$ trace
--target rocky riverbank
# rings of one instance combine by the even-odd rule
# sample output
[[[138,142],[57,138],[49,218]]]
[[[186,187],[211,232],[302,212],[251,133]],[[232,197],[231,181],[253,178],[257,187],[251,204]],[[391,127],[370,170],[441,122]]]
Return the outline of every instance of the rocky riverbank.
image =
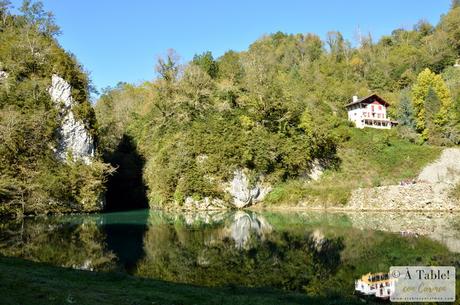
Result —
[[[414,210],[425,211],[450,210],[460,211],[460,203],[458,199],[451,196],[452,190],[460,181],[460,148],[449,148],[444,150],[439,159],[434,162],[423,169],[414,183],[384,186],[372,188],[362,188],[354,190],[351,195],[349,202],[343,209],[356,210],[370,210],[374,211],[401,210]]]

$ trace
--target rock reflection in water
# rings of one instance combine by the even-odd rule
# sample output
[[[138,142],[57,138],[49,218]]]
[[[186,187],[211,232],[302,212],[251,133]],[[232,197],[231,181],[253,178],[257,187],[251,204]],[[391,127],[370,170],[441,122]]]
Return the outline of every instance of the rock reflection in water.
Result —
[[[259,216],[254,213],[249,213],[241,211],[237,211],[233,216],[233,221],[230,227],[231,237],[234,241],[236,247],[240,249],[247,246],[249,240],[251,236],[255,236],[260,239],[264,241],[266,235],[272,232],[272,227],[266,220],[263,216]]]
[[[55,265],[90,270],[117,270],[140,276],[184,283],[211,286],[237,285],[251,287],[260,286],[305,292],[312,296],[352,294],[355,279],[368,272],[377,272],[399,265],[443,265],[460,267],[459,241],[460,221],[458,214],[376,213],[273,212],[255,213],[251,211],[218,211],[174,213],[148,210],[142,211],[91,215],[59,216],[18,220],[0,224],[0,254],[51,263]],[[401,231],[414,233],[401,235]]]
[[[437,241],[447,246],[450,251],[460,253],[460,214],[456,213],[449,213],[409,212],[397,212],[373,213],[367,212],[365,213],[356,212],[347,214],[353,224],[354,227],[362,229],[368,229],[386,231],[396,233],[405,233],[410,236],[425,236]]]
[[[215,223],[208,213],[195,214],[195,222],[190,221],[191,217],[179,215],[168,220],[166,214],[152,213],[149,221],[150,225],[144,240],[146,257],[138,264],[136,275],[163,279],[169,281],[189,283],[211,286],[233,284],[247,286],[267,286],[299,291],[305,286],[316,282],[335,273],[340,265],[340,254],[344,247],[342,238],[322,236],[320,240],[310,231],[299,228],[276,231],[264,216],[251,212],[238,211],[224,214],[215,214]]]

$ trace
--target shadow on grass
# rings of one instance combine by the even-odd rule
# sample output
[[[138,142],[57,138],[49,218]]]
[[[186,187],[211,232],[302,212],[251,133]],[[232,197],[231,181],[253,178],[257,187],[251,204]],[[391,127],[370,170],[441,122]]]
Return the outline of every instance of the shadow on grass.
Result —
[[[265,288],[254,288],[232,287],[213,288],[167,282],[156,280],[135,277],[119,273],[83,271],[56,267],[41,263],[37,263],[15,258],[0,257],[0,304],[142,304],[230,304],[234,305],[245,304],[360,304],[359,300],[355,299],[309,297],[304,294],[287,292]]]

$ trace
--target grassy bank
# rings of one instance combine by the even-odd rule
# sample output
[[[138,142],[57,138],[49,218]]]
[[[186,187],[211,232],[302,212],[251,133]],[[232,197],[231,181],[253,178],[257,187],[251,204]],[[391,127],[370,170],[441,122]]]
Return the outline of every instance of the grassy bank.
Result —
[[[341,144],[338,150],[338,155],[341,161],[340,167],[336,170],[329,170],[317,181],[306,183],[300,180],[291,180],[276,187],[269,196],[267,201],[267,205],[294,205],[300,202],[305,202],[315,204],[346,204],[352,190],[361,187],[372,187],[399,183],[400,180],[415,178],[422,168],[440,156],[441,148],[433,146],[414,144],[397,136],[397,130],[382,130],[366,129],[362,130],[353,128],[349,130],[350,138]]]
[[[0,257],[0,304],[7,304],[105,304],[233,304],[354,304],[354,301],[341,299],[329,300],[308,297],[302,294],[284,292],[272,289],[231,287],[219,288],[211,288],[139,278],[117,273],[102,273],[76,270],[61,268],[14,258]]]

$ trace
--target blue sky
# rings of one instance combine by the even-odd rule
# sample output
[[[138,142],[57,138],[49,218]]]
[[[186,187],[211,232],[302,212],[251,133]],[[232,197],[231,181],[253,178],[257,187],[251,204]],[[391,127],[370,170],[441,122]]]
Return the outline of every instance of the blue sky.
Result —
[[[115,85],[120,81],[135,83],[155,78],[154,67],[157,58],[171,48],[175,49],[185,63],[195,54],[210,50],[216,57],[231,49],[239,51],[244,50],[255,40],[265,34],[281,31],[289,33],[316,33],[323,38],[329,30],[339,30],[348,39],[353,41],[358,28],[364,34],[370,32],[375,39],[390,32],[397,27],[411,28],[418,20],[424,19],[435,25],[439,20],[440,15],[448,11],[451,0],[387,0],[383,1],[355,0],[302,1],[240,0],[225,1],[213,0],[178,1],[132,0],[128,1],[108,0],[43,0],[45,8],[54,12],[58,23],[63,33],[58,39],[64,48],[74,53],[91,75],[92,80],[98,89]],[[16,7],[23,1],[13,0]]]

